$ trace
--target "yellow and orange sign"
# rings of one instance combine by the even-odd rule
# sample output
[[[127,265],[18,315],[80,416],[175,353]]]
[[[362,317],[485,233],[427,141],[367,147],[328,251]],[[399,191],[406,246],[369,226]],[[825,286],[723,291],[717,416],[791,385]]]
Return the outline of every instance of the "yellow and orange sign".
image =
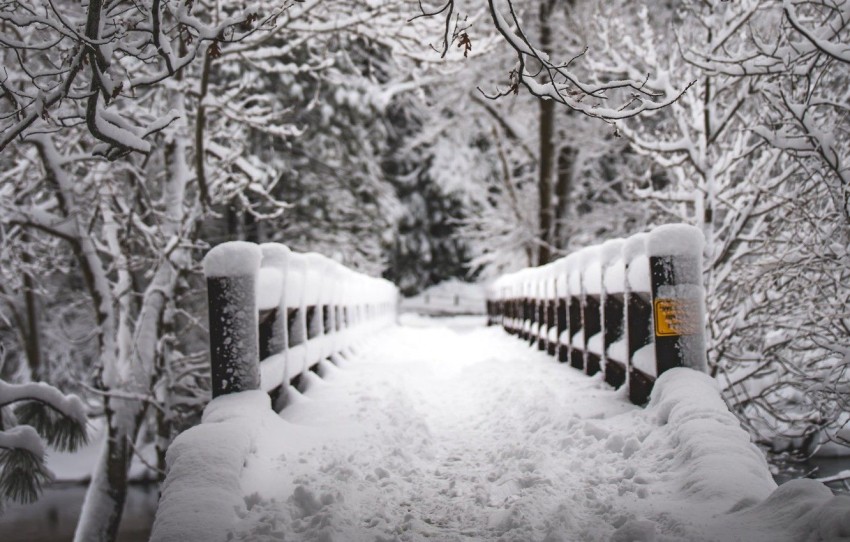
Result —
[[[699,301],[694,299],[659,299],[655,299],[654,306],[655,336],[678,336],[691,335],[700,333],[700,308]]]

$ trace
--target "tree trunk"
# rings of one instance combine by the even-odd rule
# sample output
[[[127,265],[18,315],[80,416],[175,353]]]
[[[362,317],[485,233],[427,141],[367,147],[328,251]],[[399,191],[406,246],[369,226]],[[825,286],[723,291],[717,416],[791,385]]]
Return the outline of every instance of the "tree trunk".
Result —
[[[552,256],[553,236],[553,207],[552,195],[555,154],[553,138],[554,132],[554,102],[550,100],[541,100],[539,104],[540,122],[540,153],[538,187],[539,195],[539,236],[540,244],[538,252],[538,266],[549,262]]]
[[[42,360],[40,350],[40,338],[38,322],[38,307],[35,292],[35,282],[28,269],[23,275],[23,292],[25,305],[26,319],[25,344],[26,356],[32,380],[37,381],[41,380],[45,372],[42,366]],[[22,254],[22,262],[27,266],[32,262],[32,258],[28,251],[29,233],[24,229],[22,233],[22,238],[25,248]]]
[[[177,268],[188,268],[190,255],[185,248],[174,249],[159,265],[143,295],[139,312],[133,323],[122,314],[116,319],[122,327],[114,332],[118,337],[118,356],[112,360],[112,366],[104,367],[103,385],[105,392],[116,391],[135,397],[150,396],[156,378],[158,342],[162,334],[163,314],[168,300],[173,298],[178,276]],[[80,520],[75,533],[74,542],[113,542],[116,538],[126,496],[128,472],[135,442],[145,411],[146,404],[136,399],[120,399],[106,395],[105,402],[108,424],[108,438],[88,488]],[[171,167],[162,194],[166,213],[162,228],[165,238],[192,232],[180,232],[187,179],[185,142],[178,140],[166,150],[166,162]],[[119,302],[118,307],[126,310],[128,305]]]
[[[108,437],[104,444],[89,485],[74,537],[74,542],[111,542],[116,540],[127,492],[128,473],[132,451],[129,439],[135,439],[135,432],[128,434],[121,420],[129,414],[137,420],[139,414],[133,415],[135,409],[126,400],[112,399],[107,404]],[[124,403],[115,406],[113,411],[113,403]],[[138,423],[131,424],[137,427]]]
[[[555,114],[555,103],[551,100],[539,100],[539,173],[538,182],[539,204],[539,235],[538,266],[549,262],[552,258],[553,234],[553,217],[552,194],[555,159],[554,132]],[[539,10],[540,32],[540,46],[542,50],[547,51],[551,44],[551,31],[549,20],[552,10],[552,1],[542,2]]]
[[[569,240],[567,230],[567,218],[569,199],[569,194],[573,185],[574,166],[577,153],[577,150],[571,147],[566,146],[561,148],[558,154],[558,166],[557,179],[555,187],[555,209],[554,224],[555,232],[553,236],[554,245],[560,248],[565,248]]]

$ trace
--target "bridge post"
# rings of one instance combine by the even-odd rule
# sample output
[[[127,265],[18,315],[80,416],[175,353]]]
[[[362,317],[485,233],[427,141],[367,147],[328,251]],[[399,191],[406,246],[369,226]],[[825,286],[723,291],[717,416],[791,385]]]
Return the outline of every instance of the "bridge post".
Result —
[[[582,329],[582,316],[581,271],[576,253],[567,269],[568,277],[567,281],[568,289],[568,303],[567,307],[569,343],[569,357],[571,367],[584,371],[584,351]],[[576,344],[578,340],[580,347]]]
[[[606,241],[602,246],[602,322],[604,371],[605,381],[614,388],[618,388],[626,382],[626,365],[624,357],[625,350],[624,331],[624,293],[625,285],[624,266],[622,260],[622,251],[625,240],[619,239]]]
[[[661,373],[675,367],[687,367],[704,372],[706,368],[704,331],[704,307],[701,264],[703,241],[702,233],[695,227],[677,224],[657,227],[645,236],[635,236],[628,241],[624,253],[628,260],[626,305],[629,349],[629,397],[634,404],[643,404],[647,402],[655,381]]]
[[[557,309],[556,313],[557,329],[556,341],[557,353],[558,362],[565,362],[569,360],[569,339],[567,311],[568,301],[567,279],[569,258],[568,256],[556,262],[556,277],[555,286]]]
[[[537,350],[542,351],[547,351],[548,334],[549,322],[548,318],[549,294],[548,289],[549,275],[552,265],[549,263],[539,268],[538,275],[538,312],[537,316],[539,320],[537,342]]]
[[[214,398],[225,394],[258,389],[260,385],[258,331],[258,315],[255,296],[256,279],[262,258],[260,249],[256,244],[238,241],[220,244],[208,252],[203,261],[204,272],[207,282],[209,318],[210,353],[212,379],[212,394]]]
[[[582,325],[584,337],[583,345],[584,355],[584,373],[592,377],[602,369],[602,320],[601,316],[602,272],[600,261],[601,253],[599,246],[584,248],[581,253],[581,285]]]
[[[629,398],[633,404],[642,405],[648,401],[656,373],[653,338],[651,333],[652,311],[650,264],[646,252],[646,242],[647,234],[637,234],[627,239],[622,253],[626,267],[625,315],[626,321]]]
[[[549,271],[546,276],[546,317],[545,315],[546,327],[545,343],[547,353],[551,356],[557,356],[558,331],[557,328],[557,310],[558,300],[555,286],[555,282],[557,278],[557,263],[552,263],[549,267]],[[556,335],[553,341],[552,334]]]
[[[657,370],[658,375],[673,367],[687,367],[703,372],[707,371],[704,331],[704,293],[702,277],[702,252],[704,239],[701,231],[696,227],[678,224],[657,227],[650,233],[647,242],[647,251],[650,262],[652,283],[654,335]]]

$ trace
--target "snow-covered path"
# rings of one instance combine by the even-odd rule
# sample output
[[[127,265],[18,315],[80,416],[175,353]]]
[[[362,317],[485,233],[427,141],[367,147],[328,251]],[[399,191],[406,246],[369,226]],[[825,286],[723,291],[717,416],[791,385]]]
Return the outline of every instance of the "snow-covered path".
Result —
[[[766,503],[757,507],[775,488],[763,460],[717,397],[708,378],[688,370],[671,377],[652,407],[644,410],[630,405],[622,392],[610,390],[599,377],[589,378],[497,329],[484,327],[477,321],[453,319],[450,328],[410,317],[405,326],[393,327],[362,346],[353,358],[321,366],[322,379],[310,374],[305,391],[279,417],[267,413],[249,422],[256,424],[238,484],[244,503],[238,501],[237,519],[227,525],[229,540],[316,540],[320,541],[459,540],[812,540],[814,518],[804,521],[802,505],[824,509],[847,506],[847,514],[821,514],[818,524],[850,528],[850,500],[840,500],[810,484],[784,486]],[[243,399],[208,408],[205,426],[244,418],[251,409]],[[163,501],[176,518],[192,514],[166,497]],[[154,533],[154,540],[169,540],[166,517]]]

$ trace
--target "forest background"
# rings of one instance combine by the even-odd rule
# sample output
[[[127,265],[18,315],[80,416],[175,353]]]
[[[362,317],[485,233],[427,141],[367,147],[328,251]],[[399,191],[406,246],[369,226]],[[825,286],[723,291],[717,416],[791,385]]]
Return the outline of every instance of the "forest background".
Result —
[[[402,0],[192,1],[0,1],[0,329],[2,382],[20,386],[39,381],[83,398],[87,417],[104,419],[110,438],[96,471],[78,532],[81,541],[117,531],[131,456],[140,448],[153,445],[161,472],[168,443],[196,421],[209,396],[204,289],[198,261],[209,247],[224,240],[279,241],[298,251],[319,251],[355,269],[392,279],[408,296],[451,277],[483,282],[503,272],[550,261],[580,247],[673,221],[700,226],[707,239],[703,270],[707,288],[709,365],[730,407],[766,451],[799,457],[850,444],[850,171],[847,166],[850,95],[850,2],[839,0],[696,1],[466,0],[430,5]],[[50,418],[34,422],[8,396],[2,407],[0,448],[27,419],[47,434],[75,415],[74,408],[45,400]],[[47,439],[50,445],[73,448],[75,439]]]

